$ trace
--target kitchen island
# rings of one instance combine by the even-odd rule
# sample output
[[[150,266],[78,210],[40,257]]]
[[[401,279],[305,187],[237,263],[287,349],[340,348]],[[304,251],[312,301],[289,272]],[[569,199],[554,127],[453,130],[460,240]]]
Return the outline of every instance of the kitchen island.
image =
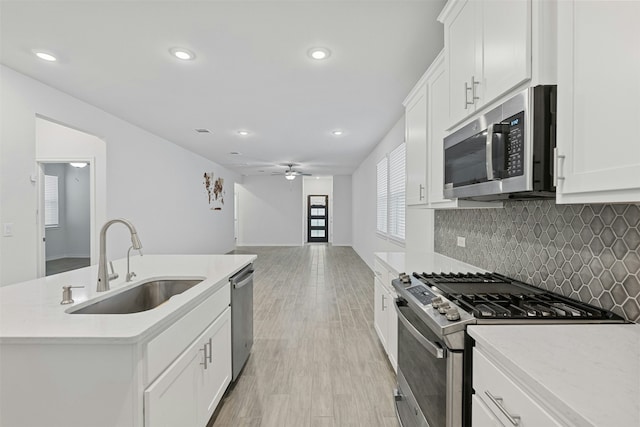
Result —
[[[115,261],[114,266],[120,277],[110,282],[110,291],[96,292],[97,266],[90,267],[0,288],[0,426],[116,426],[205,425],[230,382],[231,372],[230,277],[255,259],[255,255],[148,255],[131,257],[131,268],[138,274],[132,282],[125,283],[126,259]],[[167,278],[202,281],[151,310],[128,314],[72,314],[76,310],[147,281]],[[62,286],[85,286],[72,289],[74,303],[62,305]]]

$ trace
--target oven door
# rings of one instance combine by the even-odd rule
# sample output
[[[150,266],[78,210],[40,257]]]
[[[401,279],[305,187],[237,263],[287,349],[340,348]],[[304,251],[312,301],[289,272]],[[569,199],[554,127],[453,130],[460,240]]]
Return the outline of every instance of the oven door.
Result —
[[[398,316],[398,387],[395,398],[397,415],[403,427],[459,427],[462,423],[462,352],[450,351],[401,298],[396,300],[395,306]]]

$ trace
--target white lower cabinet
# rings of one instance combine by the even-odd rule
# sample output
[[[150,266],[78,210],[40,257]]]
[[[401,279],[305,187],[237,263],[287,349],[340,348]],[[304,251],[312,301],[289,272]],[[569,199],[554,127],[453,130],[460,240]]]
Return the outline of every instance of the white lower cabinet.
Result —
[[[473,388],[475,393],[473,397],[472,412],[473,427],[480,427],[509,426],[516,425],[522,427],[561,427],[563,424],[557,420],[531,396],[517,384],[509,375],[493,362],[480,350],[476,346],[473,350]]]
[[[179,425],[205,426],[215,409],[231,379],[231,339],[230,308],[227,308],[198,338],[144,392],[145,427],[167,427]]]
[[[503,425],[497,418],[494,414],[487,406],[478,396],[474,395],[472,398],[472,427],[503,427]]]
[[[381,342],[384,348],[388,348],[386,342],[388,333],[387,332],[387,316],[385,310],[385,305],[386,293],[384,285],[376,278],[374,281],[374,327]]]
[[[398,273],[388,269],[377,260],[374,263],[376,274],[374,281],[374,327],[394,370],[397,370],[397,315],[394,307],[396,294],[391,285],[391,279],[397,277]],[[381,280],[381,276],[387,279],[386,281]]]

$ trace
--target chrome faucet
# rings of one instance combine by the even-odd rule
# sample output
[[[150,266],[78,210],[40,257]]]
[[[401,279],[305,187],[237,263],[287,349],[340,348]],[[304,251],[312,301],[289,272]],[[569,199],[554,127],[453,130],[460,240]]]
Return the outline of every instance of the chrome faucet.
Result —
[[[110,276],[107,271],[106,240],[106,232],[111,225],[118,222],[123,224],[129,228],[131,235],[132,249],[141,250],[142,246],[137,234],[136,230],[132,223],[124,219],[113,219],[104,224],[100,232],[100,248],[97,285],[97,292],[101,292],[109,290],[109,281],[118,277],[117,274],[113,273],[113,266],[112,269],[112,273]]]

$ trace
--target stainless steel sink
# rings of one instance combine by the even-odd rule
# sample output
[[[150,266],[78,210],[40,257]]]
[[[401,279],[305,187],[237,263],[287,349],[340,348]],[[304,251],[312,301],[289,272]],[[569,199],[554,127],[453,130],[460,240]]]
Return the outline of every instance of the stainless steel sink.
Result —
[[[143,312],[157,307],[169,300],[170,298],[183,292],[202,282],[204,279],[193,279],[189,280],[177,279],[164,279],[145,282],[132,288],[99,301],[72,312],[69,314],[125,314]]]

